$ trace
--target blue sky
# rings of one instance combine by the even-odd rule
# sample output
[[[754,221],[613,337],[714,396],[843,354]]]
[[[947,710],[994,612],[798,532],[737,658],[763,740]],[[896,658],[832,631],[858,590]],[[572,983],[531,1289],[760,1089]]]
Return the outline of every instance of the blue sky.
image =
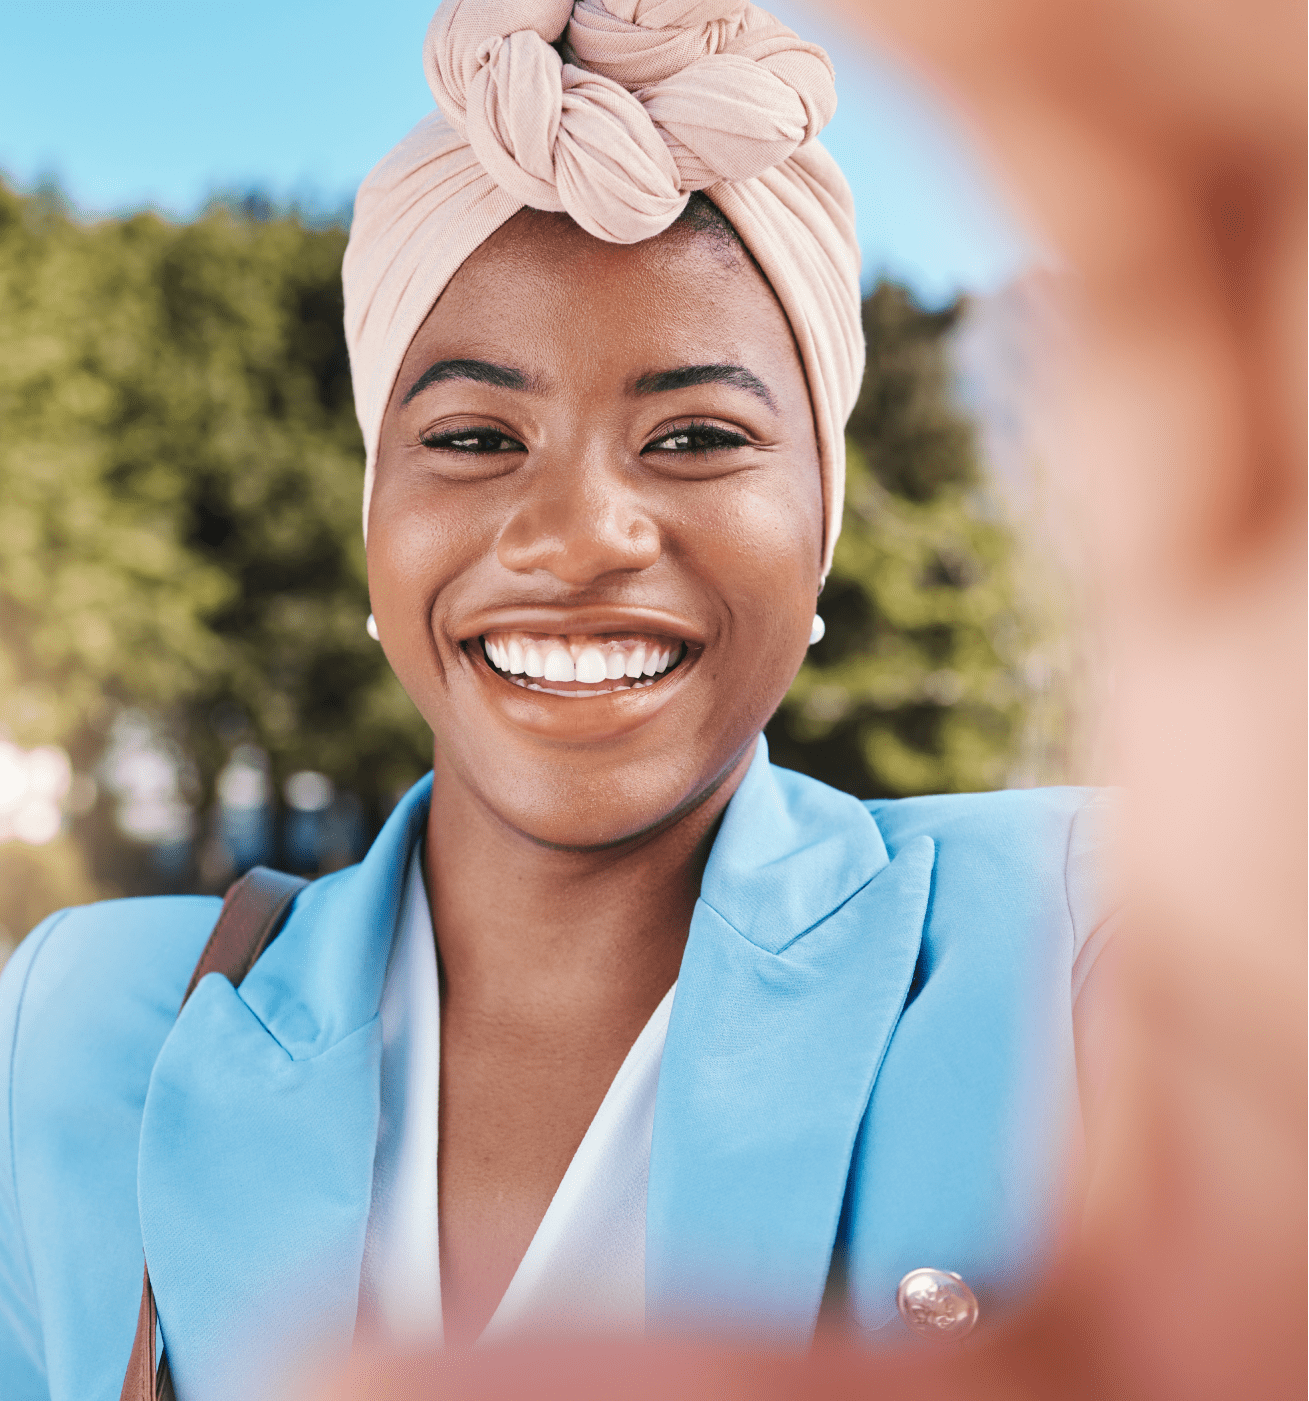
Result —
[[[0,170],[23,187],[52,176],[84,213],[116,213],[149,205],[186,218],[214,191],[255,189],[327,208],[343,204],[371,165],[433,105],[421,68],[421,41],[436,0],[228,0],[222,7],[183,0],[116,0],[112,5],[33,0],[7,5],[0,26]],[[856,194],[866,279],[882,270],[906,280],[929,302],[938,303],[959,289],[992,292],[1034,261],[1033,245],[1006,206],[957,122],[907,72],[828,23],[814,23],[811,4],[785,0],[771,8],[793,28],[827,47],[836,67],[840,109],[822,138],[844,168]]]

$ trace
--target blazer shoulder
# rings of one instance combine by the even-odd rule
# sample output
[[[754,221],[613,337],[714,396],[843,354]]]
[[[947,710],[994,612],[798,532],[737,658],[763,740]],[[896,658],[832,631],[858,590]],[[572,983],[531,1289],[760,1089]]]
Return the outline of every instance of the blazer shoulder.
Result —
[[[115,900],[62,910],[48,917],[23,940],[0,974],[0,1059],[11,1098],[18,1078],[33,1072],[44,1082],[55,1065],[74,1073],[70,1058],[131,1055],[133,1047],[157,1049],[176,1015],[188,980],[222,905],[217,897],[165,896]]]
[[[1067,845],[1075,820],[1082,809],[1099,801],[1103,790],[1073,786],[1066,786],[971,793],[930,795],[899,799],[867,800],[865,804],[893,855],[897,848],[918,835],[931,836],[940,846],[966,842],[1014,842]]]
[[[60,994],[75,997],[83,985],[105,1001],[124,993],[140,980],[153,981],[160,972],[166,979],[180,977],[182,991],[222,906],[219,897],[182,895],[116,899],[57,911],[39,924],[20,944],[0,975],[5,986],[21,981],[24,987],[16,990],[20,1001],[26,1005],[41,987],[57,988]]]
[[[892,855],[909,840],[925,834],[933,839],[937,847],[938,883],[947,892],[957,890],[970,900],[997,895],[1006,900],[1026,891],[1043,891],[1050,911],[1059,906],[1069,932],[1072,955],[1097,956],[1117,905],[1107,873],[1109,831],[1118,796],[1113,789],[1065,786],[963,794],[934,795],[894,800],[872,800],[865,803]]]

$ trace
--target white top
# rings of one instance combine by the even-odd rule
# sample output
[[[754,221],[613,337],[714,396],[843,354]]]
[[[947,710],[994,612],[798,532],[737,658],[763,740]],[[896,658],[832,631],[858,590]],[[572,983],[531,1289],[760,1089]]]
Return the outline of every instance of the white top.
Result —
[[[653,1114],[659,1069],[675,989],[670,989],[632,1046],[587,1131],[501,1301],[480,1338],[499,1340],[524,1333],[571,1331],[639,1336],[644,1330],[645,1213]],[[410,861],[380,1008],[382,1034],[381,1113],[361,1282],[361,1315],[400,1338],[439,1342],[442,1336],[437,1176],[440,1006],[435,940],[417,849]]]

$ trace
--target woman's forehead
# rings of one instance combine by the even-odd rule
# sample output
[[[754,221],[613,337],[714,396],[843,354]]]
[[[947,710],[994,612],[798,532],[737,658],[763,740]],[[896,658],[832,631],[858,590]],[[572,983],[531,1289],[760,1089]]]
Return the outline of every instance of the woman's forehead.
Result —
[[[670,260],[697,262],[715,258],[724,269],[743,265],[759,273],[729,221],[705,198],[689,204],[681,217],[657,235],[637,242],[625,243],[603,240],[586,231],[567,214],[523,208],[497,228],[469,258],[468,264],[490,259],[502,264],[515,258],[535,260],[562,256],[584,264],[623,266],[657,266]]]
[[[566,216],[523,210],[487,240],[457,271],[413,340],[402,381],[416,372],[415,359],[431,360],[438,352],[462,353],[474,343],[488,347],[509,345],[544,354],[602,353],[624,359],[696,350],[714,360],[751,355],[777,369],[780,362],[793,362],[795,374],[803,374],[788,321],[771,288],[751,259],[717,229],[676,224],[656,238],[629,245],[606,243],[583,231]]]

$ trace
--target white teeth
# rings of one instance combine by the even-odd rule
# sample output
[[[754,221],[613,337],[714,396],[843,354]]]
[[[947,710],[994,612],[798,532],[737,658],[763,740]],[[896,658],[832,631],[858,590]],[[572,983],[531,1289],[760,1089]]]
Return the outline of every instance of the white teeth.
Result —
[[[682,658],[686,650],[681,644],[607,638],[591,642],[583,636],[548,638],[533,638],[519,634],[501,633],[480,638],[488,662],[502,673],[515,678],[524,676],[550,683],[575,683],[582,687],[602,687],[591,694],[609,694],[614,690],[648,686]],[[604,689],[604,682],[623,682],[618,686]],[[571,695],[583,692],[558,691],[553,694]],[[529,686],[536,691],[549,687]],[[517,684],[528,686],[526,678]]]
[[[560,647],[553,647],[545,658],[544,679],[548,681],[563,682],[573,682],[576,678],[574,661],[567,651]]]
[[[596,684],[606,679],[607,673],[605,658],[597,647],[587,647],[582,650],[576,662],[575,675],[578,682],[586,684]]]

